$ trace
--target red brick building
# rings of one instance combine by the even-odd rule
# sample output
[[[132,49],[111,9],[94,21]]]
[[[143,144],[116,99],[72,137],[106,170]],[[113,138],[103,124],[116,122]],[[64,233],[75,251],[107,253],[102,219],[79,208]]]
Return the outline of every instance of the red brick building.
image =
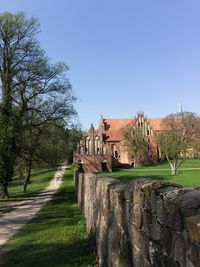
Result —
[[[160,158],[159,150],[158,146],[156,142],[156,135],[161,129],[161,118],[153,119],[146,118],[143,113],[138,113],[134,118],[126,119],[104,119],[102,116],[99,123],[99,127],[96,131],[92,125],[88,132],[85,134],[74,152],[74,162],[80,163],[85,171],[99,172],[106,171],[112,171],[112,168],[118,166],[132,166],[133,162],[133,157],[127,148],[124,144],[125,140],[123,133],[123,129],[129,125],[140,128],[142,132],[144,137],[148,143],[148,152],[147,159],[151,162],[155,162]]]

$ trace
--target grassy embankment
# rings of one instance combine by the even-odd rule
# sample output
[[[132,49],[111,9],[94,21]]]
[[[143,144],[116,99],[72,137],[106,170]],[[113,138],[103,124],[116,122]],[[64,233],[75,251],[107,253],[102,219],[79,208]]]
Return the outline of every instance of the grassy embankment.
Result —
[[[2,266],[0,262],[0,266],[19,267],[43,267],[47,266],[56,267],[73,267],[77,266],[86,267],[95,266],[95,256],[84,228],[84,223],[79,210],[76,200],[74,189],[73,179],[71,171],[67,170],[61,187],[50,202],[44,207],[40,211],[36,217],[29,223],[10,241],[6,244],[4,252],[2,256],[3,262]]]
[[[166,162],[156,164],[152,166],[142,167],[133,168],[129,169],[118,169],[114,171],[111,173],[104,173],[103,175],[110,176],[117,179],[122,180],[129,180],[138,178],[142,177],[162,180],[162,181],[180,184],[183,185],[195,187],[200,187],[200,160],[194,159],[188,159],[183,162],[183,163],[180,168],[177,175],[173,176],[172,174],[171,176],[171,171],[168,163]],[[102,176],[102,174],[98,175]]]

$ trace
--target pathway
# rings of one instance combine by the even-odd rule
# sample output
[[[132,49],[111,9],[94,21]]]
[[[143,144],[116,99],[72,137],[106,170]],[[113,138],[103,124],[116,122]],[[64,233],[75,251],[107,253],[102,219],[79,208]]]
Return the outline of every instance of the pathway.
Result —
[[[25,224],[31,220],[41,208],[46,203],[51,200],[52,196],[56,193],[60,186],[64,173],[66,166],[67,165],[60,166],[54,177],[50,183],[50,185],[35,197],[30,200],[19,202],[16,206],[16,208],[12,211],[7,213],[1,217],[0,218],[0,246],[4,244],[16,234],[24,225]]]

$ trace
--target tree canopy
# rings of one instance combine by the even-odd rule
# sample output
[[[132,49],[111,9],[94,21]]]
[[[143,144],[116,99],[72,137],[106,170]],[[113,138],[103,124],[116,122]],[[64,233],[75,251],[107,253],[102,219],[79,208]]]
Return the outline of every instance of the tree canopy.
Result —
[[[28,145],[33,151],[38,139],[45,131],[47,125],[61,120],[64,128],[68,125],[70,120],[76,113],[73,106],[75,99],[72,93],[72,89],[66,75],[68,69],[67,65],[61,62],[56,64],[51,64],[45,53],[41,48],[36,36],[40,29],[38,21],[36,18],[27,19],[22,12],[13,14],[7,12],[0,15],[0,88],[1,92],[0,115],[0,179],[2,186],[2,196],[7,197],[9,196],[7,191],[8,183],[12,178],[15,161],[17,156],[24,156]]]
[[[163,131],[158,134],[158,141],[162,156],[166,158],[170,165],[173,176],[177,173],[178,168],[182,162],[182,161],[188,154],[190,149],[192,150],[192,154],[194,154],[199,142],[200,138],[200,119],[195,113],[189,112],[180,112],[182,113],[171,114],[162,120],[161,126]],[[178,159],[181,159],[179,163],[178,165]]]
[[[135,167],[140,164],[145,162],[146,155],[149,153],[147,153],[148,149],[148,143],[145,138],[145,137],[141,128],[137,127],[137,125],[129,124],[128,126],[123,129],[123,135],[125,139],[124,141],[124,145],[125,145],[129,154],[132,155],[133,159],[133,163],[134,167]]]

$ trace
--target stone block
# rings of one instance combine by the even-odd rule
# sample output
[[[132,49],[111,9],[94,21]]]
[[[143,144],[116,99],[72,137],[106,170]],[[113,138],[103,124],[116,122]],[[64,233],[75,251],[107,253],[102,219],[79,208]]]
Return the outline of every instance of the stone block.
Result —
[[[159,222],[165,223],[166,221],[166,212],[164,204],[162,197],[158,196],[157,195],[155,200],[156,210],[156,216]]]
[[[179,263],[181,267],[185,267],[186,265],[186,244],[183,235],[174,233],[176,234],[173,235],[172,246],[172,254],[174,259]]]
[[[200,245],[196,244],[192,242],[189,242],[189,245],[187,253],[187,265],[190,266],[195,267],[199,267],[200,263]]]
[[[99,266],[122,267],[199,267],[200,265],[200,189],[193,189],[174,185],[166,184],[162,182],[144,178],[125,183],[120,182],[108,177],[98,177],[93,174],[75,174],[75,178],[78,200],[86,221],[86,226],[91,238],[96,246],[97,256],[99,259]]]
[[[197,214],[199,215],[192,216],[185,219],[190,238],[191,238],[191,240],[195,241],[200,242],[200,214]]]
[[[177,231],[182,231],[183,227],[183,218],[182,214],[180,210],[180,208],[175,201],[167,200],[169,201],[165,202],[165,206],[167,214],[167,218],[166,223],[172,230]]]
[[[158,241],[161,239],[161,228],[162,230],[161,226],[156,219],[157,218],[153,218],[152,220],[151,231],[151,236],[153,240]]]

